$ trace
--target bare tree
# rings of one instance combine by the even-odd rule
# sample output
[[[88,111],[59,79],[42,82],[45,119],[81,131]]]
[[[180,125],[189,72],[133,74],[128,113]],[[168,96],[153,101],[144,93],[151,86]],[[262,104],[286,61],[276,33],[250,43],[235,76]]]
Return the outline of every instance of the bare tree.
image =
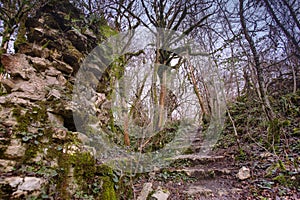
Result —
[[[263,2],[268,12],[277,25],[284,34],[289,42],[292,44],[295,50],[295,54],[300,60],[300,36],[299,38],[300,24],[299,19],[300,15],[295,11],[300,8],[299,1],[297,4],[297,1],[281,0],[277,2],[272,2],[272,3],[268,0],[263,0]],[[285,13],[281,12],[277,12],[275,11],[275,7],[277,7],[277,9],[283,10],[290,13],[288,15]]]
[[[258,52],[253,39],[249,33],[246,22],[244,14],[244,8],[245,10],[244,4],[244,0],[239,0],[239,10],[240,20],[242,28],[243,33],[249,45],[252,55],[253,55],[254,65],[256,72],[258,84],[258,90],[259,96],[262,101],[263,109],[269,121],[271,121],[274,119],[275,115],[269,101],[266,90],[263,74],[263,69],[262,69],[260,60]]]
[[[15,32],[17,29],[23,26],[26,18],[30,11],[34,11],[34,8],[41,5],[44,1],[36,1],[16,0],[5,0],[0,3],[1,8],[0,11],[0,20],[2,21],[3,25],[2,40],[0,48],[0,53],[6,53],[8,48],[8,44],[11,37]]]
[[[152,97],[154,105],[156,105],[155,111],[157,112],[154,116],[155,129],[158,130],[163,126],[165,115],[164,111],[166,102],[165,102],[167,90],[166,83],[168,70],[181,66],[179,65],[175,65],[171,66],[171,61],[179,56],[173,52],[176,50],[169,48],[179,40],[174,40],[172,33],[168,34],[168,33],[160,30],[165,29],[176,31],[181,31],[184,35],[188,35],[202,27],[206,22],[207,18],[213,14],[209,11],[212,6],[212,3],[208,1],[186,1],[178,0],[174,1],[164,0],[140,0],[138,1],[121,1],[115,9],[126,18],[131,18],[137,20],[142,25],[155,33],[157,42],[156,46],[154,62],[155,62],[152,90]],[[157,91],[157,82],[159,79],[159,91]],[[137,7],[141,9],[132,9]],[[157,75],[158,80],[155,79]]]

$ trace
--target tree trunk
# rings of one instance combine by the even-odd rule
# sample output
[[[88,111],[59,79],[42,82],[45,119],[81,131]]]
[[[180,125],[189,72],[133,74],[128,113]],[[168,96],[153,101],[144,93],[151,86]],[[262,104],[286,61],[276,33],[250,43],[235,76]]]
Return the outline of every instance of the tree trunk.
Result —
[[[239,0],[239,8],[240,20],[243,32],[247,41],[249,44],[251,52],[253,55],[254,62],[254,66],[256,70],[256,74],[258,83],[258,91],[259,97],[262,102],[262,107],[269,121],[273,121],[275,115],[269,101],[268,97],[267,97],[265,84],[264,82],[263,71],[261,67],[259,56],[256,49],[254,42],[254,41],[249,34],[246,24],[244,16],[244,5],[243,7],[244,2],[243,0]]]

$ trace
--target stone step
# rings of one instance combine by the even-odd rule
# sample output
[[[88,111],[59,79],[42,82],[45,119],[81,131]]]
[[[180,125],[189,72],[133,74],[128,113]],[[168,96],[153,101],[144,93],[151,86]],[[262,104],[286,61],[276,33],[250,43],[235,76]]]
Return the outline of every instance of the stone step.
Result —
[[[224,158],[224,156],[214,156],[204,155],[192,154],[189,154],[185,155],[181,155],[171,158],[172,160],[176,161],[180,161],[184,160],[193,161],[191,162],[195,165],[200,164],[205,164],[213,162],[217,162],[223,160]]]
[[[174,169],[169,169],[170,172],[175,173],[184,173],[188,176],[199,179],[211,178],[215,178],[217,176],[226,175],[230,175],[232,172],[232,170],[227,168],[200,168],[199,166],[196,168],[192,168]]]
[[[213,187],[208,187],[200,185],[192,185],[187,189],[182,192],[190,196],[194,196],[196,195],[204,198],[200,198],[202,199],[217,199],[219,200],[225,198],[223,199],[227,199],[226,196],[231,194],[232,195],[236,195],[241,192],[242,192],[242,189],[233,187],[231,188],[224,188],[220,187],[220,188]]]

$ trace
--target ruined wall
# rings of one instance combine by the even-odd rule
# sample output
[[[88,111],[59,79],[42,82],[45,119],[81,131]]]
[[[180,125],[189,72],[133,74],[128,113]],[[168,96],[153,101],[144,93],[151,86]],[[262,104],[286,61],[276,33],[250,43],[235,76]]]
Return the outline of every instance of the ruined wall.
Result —
[[[32,197],[37,197],[47,199],[78,199],[82,198],[99,199],[116,199],[114,188],[115,184],[112,180],[113,173],[111,169],[97,164],[93,156],[94,150],[82,144],[88,138],[82,133],[76,132],[72,114],[76,108],[72,103],[72,90],[76,74],[84,57],[103,39],[99,31],[90,29],[84,22],[82,13],[67,1],[54,1],[42,7],[32,16],[27,19],[25,24],[26,30],[26,36],[17,36],[24,39],[16,44],[17,53],[13,55],[9,54],[2,55],[1,62],[9,77],[1,79],[1,84],[5,87],[6,93],[0,97],[0,199],[22,199]]]

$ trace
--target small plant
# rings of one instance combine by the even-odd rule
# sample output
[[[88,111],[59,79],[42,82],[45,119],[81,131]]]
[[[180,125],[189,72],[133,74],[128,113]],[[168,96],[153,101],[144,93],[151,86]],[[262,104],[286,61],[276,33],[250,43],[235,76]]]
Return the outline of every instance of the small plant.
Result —
[[[38,137],[44,136],[43,135],[43,133],[39,132],[41,133],[36,134],[28,132],[21,132],[22,140],[24,142],[29,142],[33,143],[37,145],[39,144]]]

